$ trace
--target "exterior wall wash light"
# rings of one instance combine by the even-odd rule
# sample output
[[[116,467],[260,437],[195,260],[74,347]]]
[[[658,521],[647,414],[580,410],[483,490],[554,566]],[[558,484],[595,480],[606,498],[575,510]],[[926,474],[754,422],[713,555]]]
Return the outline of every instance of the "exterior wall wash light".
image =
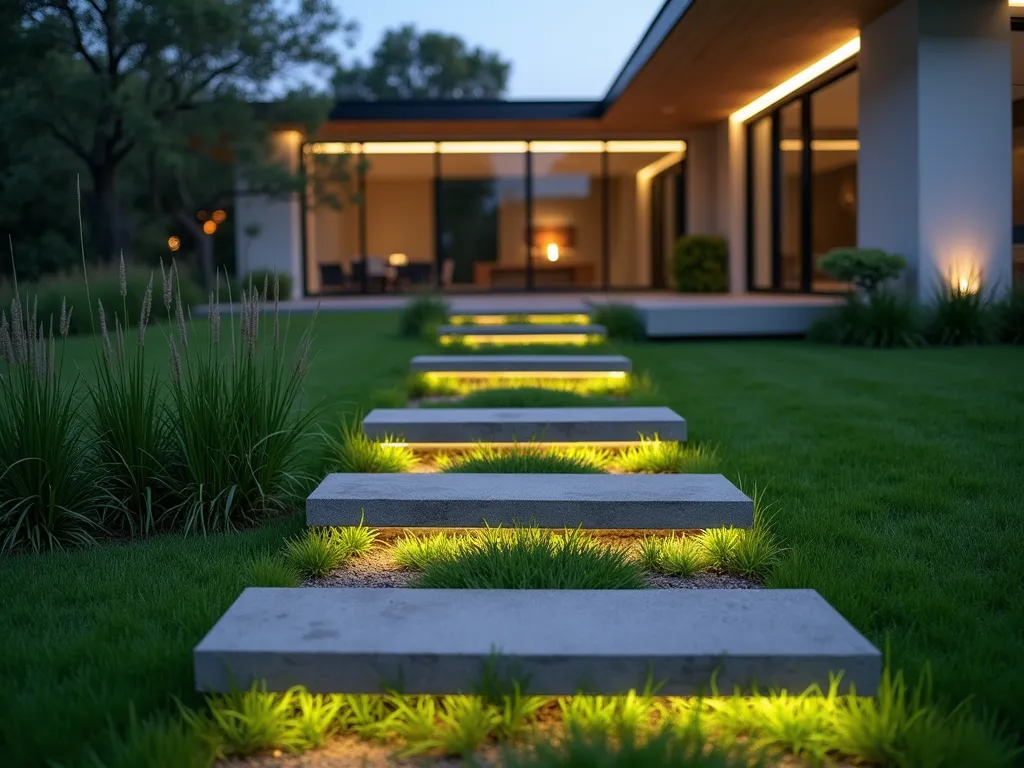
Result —
[[[977,269],[967,266],[957,266],[951,269],[949,279],[949,284],[953,292],[960,295],[971,294],[975,294],[979,292],[981,288],[981,274]]]

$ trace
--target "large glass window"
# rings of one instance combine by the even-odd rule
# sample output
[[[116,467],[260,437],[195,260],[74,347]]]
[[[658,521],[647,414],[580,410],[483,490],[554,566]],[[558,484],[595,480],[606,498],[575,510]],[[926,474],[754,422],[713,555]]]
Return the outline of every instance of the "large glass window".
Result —
[[[855,246],[857,242],[857,211],[858,97],[859,75],[855,72],[811,94],[812,136],[812,252],[813,256],[812,289],[816,291],[836,290],[845,288],[819,268],[820,258],[836,247]]]
[[[858,75],[853,71],[809,93],[798,96],[752,122],[748,129],[748,188],[750,288],[755,289],[831,291],[846,289],[819,269],[820,259],[833,248],[856,245],[857,215],[857,125]],[[804,167],[809,153],[809,168]]]
[[[599,288],[602,280],[603,222],[602,195],[602,141],[590,142],[533,142],[531,146],[532,180],[532,242],[530,255],[533,275],[533,285],[538,288]]]
[[[428,290],[436,286],[434,182],[434,144],[391,145],[382,143],[365,143],[363,147],[366,168],[363,189],[365,212],[365,265],[356,265],[354,280],[357,284],[365,280],[368,290],[414,289]]]
[[[353,276],[361,259],[361,196],[357,170],[360,165],[357,145],[338,145],[329,156],[321,156],[310,149],[304,155],[306,172],[310,179],[305,216],[305,242],[306,292],[312,294],[343,293],[361,290],[361,284],[354,283]]]
[[[681,170],[686,147],[682,141],[652,140],[504,141],[317,143],[305,147],[309,176],[318,193],[308,195],[304,231],[307,293],[409,290],[441,288],[468,291],[544,289],[646,288],[667,286],[673,244],[680,232],[683,195]],[[335,190],[346,203],[338,209],[311,203],[325,192],[323,181],[311,170],[315,161],[342,156],[351,160],[347,188]]]
[[[507,142],[475,143],[441,144],[438,216],[440,229],[439,256],[443,287],[475,290],[498,289],[524,289],[526,285],[526,142]]]
[[[664,207],[671,204],[667,195],[653,195],[654,179],[681,163],[685,154],[685,145],[681,142],[666,141],[634,142],[608,141],[606,145],[608,150],[608,199],[609,265],[608,286],[618,288],[647,288],[658,283],[653,274],[653,222],[667,215]],[[653,211],[655,205],[663,207],[656,217]]]

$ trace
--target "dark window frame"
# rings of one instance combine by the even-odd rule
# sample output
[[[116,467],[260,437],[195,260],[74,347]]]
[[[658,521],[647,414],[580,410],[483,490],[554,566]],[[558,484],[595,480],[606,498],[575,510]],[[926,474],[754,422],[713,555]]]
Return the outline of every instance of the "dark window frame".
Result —
[[[858,68],[854,61],[829,72],[765,110],[751,117],[744,123],[746,139],[745,196],[746,207],[745,216],[747,255],[746,291],[762,293],[831,295],[837,291],[817,291],[813,289],[813,148],[811,144],[813,133],[812,97],[817,92],[853,74]],[[782,110],[795,103],[801,103],[801,128],[802,154],[800,210],[801,286],[798,290],[782,288],[781,249],[781,130],[780,123]],[[753,126],[764,117],[772,120],[771,202],[770,207],[772,288],[756,288],[754,276],[754,236],[753,143],[752,138]]]

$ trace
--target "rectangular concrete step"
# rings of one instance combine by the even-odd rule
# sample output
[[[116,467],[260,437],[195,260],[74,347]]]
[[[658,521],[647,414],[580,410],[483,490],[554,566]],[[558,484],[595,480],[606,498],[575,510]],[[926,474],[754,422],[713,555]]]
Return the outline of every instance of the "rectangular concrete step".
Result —
[[[526,337],[531,339],[544,337],[569,338],[603,337],[607,334],[604,326],[592,324],[497,324],[495,325],[443,325],[438,327],[437,333],[439,337],[455,339],[466,338]]]
[[[312,588],[247,588],[194,650],[195,686],[200,691],[227,692],[265,683],[268,691],[282,692],[298,684],[315,693],[362,693],[451,694],[476,692],[486,671],[491,679],[518,680],[524,693],[540,695],[619,694],[654,684],[659,695],[696,695],[712,691],[712,679],[720,692],[781,689],[798,692],[815,683],[827,690],[830,673],[842,673],[842,689],[854,684],[859,695],[873,695],[880,679],[882,655],[814,590],[465,590]]]
[[[545,528],[630,529],[667,530],[691,530],[725,526],[748,528],[753,525],[754,502],[723,476],[712,474],[686,474],[670,475],[406,473],[394,474],[329,474],[306,500],[306,519],[309,526],[353,526],[365,517],[365,524],[376,527],[469,528],[493,525],[535,524]]]
[[[550,374],[590,374],[594,375],[623,374],[631,372],[632,366],[629,358],[619,355],[424,355],[413,357],[410,363],[410,371],[414,373],[435,373],[445,375],[470,376],[476,374],[525,375]]]
[[[433,445],[469,445],[480,442],[499,443],[527,442],[607,444],[637,443],[641,436],[650,437],[656,434],[661,440],[686,441],[686,421],[673,410],[663,406],[641,407],[614,407],[503,408],[430,408],[374,409],[363,419],[363,430],[372,439],[391,439],[410,444]]]

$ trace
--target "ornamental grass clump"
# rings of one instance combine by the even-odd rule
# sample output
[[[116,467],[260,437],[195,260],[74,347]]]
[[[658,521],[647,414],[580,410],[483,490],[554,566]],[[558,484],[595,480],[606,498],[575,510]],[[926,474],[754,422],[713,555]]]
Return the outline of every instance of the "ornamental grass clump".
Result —
[[[21,300],[15,280],[15,294],[8,311],[0,311],[0,467],[0,555],[21,551],[42,552],[92,544],[102,531],[103,494],[100,489],[98,475],[78,413],[81,404],[75,388],[75,380],[63,377],[63,359],[72,310],[64,304],[57,322],[59,345],[54,335],[54,317],[38,318],[36,303]]]
[[[242,294],[237,337],[232,324],[228,341],[221,338],[221,317],[218,292],[211,292],[207,339],[201,338],[184,314],[179,293],[174,306],[174,326],[170,331],[172,429],[178,449],[181,497],[177,527],[188,533],[232,530],[297,507],[312,481],[306,454],[306,440],[317,411],[298,406],[309,359],[313,323],[302,333],[295,356],[287,354],[279,319],[279,285],[274,284],[270,337],[260,334],[264,303],[268,300],[267,284],[259,291],[251,285]],[[174,294],[171,281],[164,277],[163,304],[169,315]]]
[[[113,334],[108,323],[108,308],[97,299],[100,339],[94,350],[95,381],[88,384],[91,424],[97,461],[106,497],[106,521],[111,531],[124,535],[141,536],[168,529],[173,522],[178,503],[170,470],[175,462],[175,447],[166,392],[160,389],[158,379],[147,366],[145,340],[152,313],[153,289],[152,273],[143,294],[134,342],[128,334],[128,282],[123,255],[119,265],[121,309],[112,312]]]
[[[378,441],[367,436],[361,426],[361,416],[357,413],[342,420],[338,432],[334,434],[321,432],[326,450],[326,463],[328,472],[357,473],[395,473],[408,472],[419,463],[419,459],[409,447],[391,436]]]

